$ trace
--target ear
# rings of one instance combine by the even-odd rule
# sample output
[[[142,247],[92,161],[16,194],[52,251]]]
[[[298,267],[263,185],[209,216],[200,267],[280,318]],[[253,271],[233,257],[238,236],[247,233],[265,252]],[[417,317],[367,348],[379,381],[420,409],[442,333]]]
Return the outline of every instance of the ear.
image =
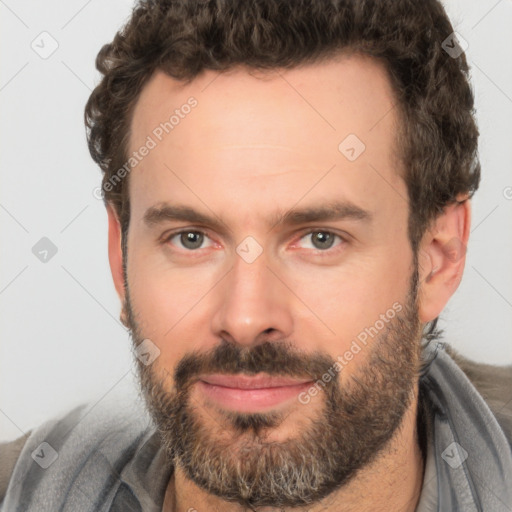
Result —
[[[111,272],[116,290],[122,304],[124,304],[125,295],[123,267],[122,260],[121,235],[121,226],[118,217],[113,207],[110,203],[107,205],[108,225],[108,253]]]
[[[436,219],[433,227],[426,232],[420,244],[418,261],[419,265],[419,305],[418,312],[420,321],[424,323],[434,320],[441,312],[459,285],[464,271],[466,251],[470,231],[471,213],[470,202],[466,195],[458,198],[456,203],[446,207]]]

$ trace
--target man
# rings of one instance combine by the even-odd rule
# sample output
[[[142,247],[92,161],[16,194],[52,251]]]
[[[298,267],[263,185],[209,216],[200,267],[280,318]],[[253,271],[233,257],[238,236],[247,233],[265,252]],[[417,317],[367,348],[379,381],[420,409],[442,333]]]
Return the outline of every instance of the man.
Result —
[[[260,2],[141,1],[123,30],[98,54],[97,67],[105,75],[88,100],[85,116],[91,154],[104,172],[102,187],[109,220],[109,259],[115,286],[123,305],[121,318],[131,333],[147,414],[137,408],[85,413],[82,406],[33,430],[29,437],[3,448],[12,471],[2,510],[306,511],[503,511],[512,509],[512,369],[472,363],[438,340],[436,320],[462,279],[470,225],[470,200],[480,180],[472,96],[465,57],[459,49],[444,8],[435,0]],[[34,464],[55,451],[52,464]]]

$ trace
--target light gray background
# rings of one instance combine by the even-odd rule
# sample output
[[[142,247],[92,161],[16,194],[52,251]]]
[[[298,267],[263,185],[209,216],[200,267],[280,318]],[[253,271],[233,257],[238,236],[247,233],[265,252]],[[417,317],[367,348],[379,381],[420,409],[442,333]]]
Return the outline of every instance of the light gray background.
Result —
[[[87,153],[82,110],[99,76],[94,67],[95,56],[103,44],[110,41],[131,12],[132,0],[30,1],[0,0],[1,61],[0,82],[1,129],[0,248],[0,306],[1,310],[0,367],[0,440],[16,438],[31,428],[81,402],[91,400],[96,403],[111,392],[132,393],[136,391],[128,331],[119,322],[120,305],[112,283],[107,256],[107,218],[103,203],[92,195],[100,183],[100,172]],[[512,0],[450,0],[445,4],[456,31],[467,41],[480,131],[480,155],[484,178],[473,202],[473,220],[464,279],[442,315],[446,340],[468,357],[492,364],[512,364],[512,33]],[[38,260],[31,249],[42,237],[48,237],[59,250],[46,264]],[[31,47],[33,40],[39,52],[50,51],[53,38],[58,44],[57,50],[44,60]],[[46,30],[51,36],[39,35]]]

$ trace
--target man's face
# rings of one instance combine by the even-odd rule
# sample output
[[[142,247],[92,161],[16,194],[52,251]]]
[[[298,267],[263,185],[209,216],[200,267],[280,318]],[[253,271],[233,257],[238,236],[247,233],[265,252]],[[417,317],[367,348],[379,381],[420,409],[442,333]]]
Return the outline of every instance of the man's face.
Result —
[[[383,68],[368,58],[346,58],[263,76],[242,68],[223,74],[206,72],[186,86],[159,72],[146,84],[134,111],[129,153],[148,144],[148,135],[155,143],[128,177],[131,206],[127,259],[127,285],[124,308],[135,345],[148,338],[161,353],[149,366],[139,362],[142,389],[171,457],[197,485],[229,500],[252,505],[296,505],[314,502],[345,482],[386,447],[411,403],[419,356],[419,323],[416,307],[416,271],[407,232],[408,208],[406,188],[393,155],[397,119],[391,88]],[[205,217],[201,221],[154,214],[166,206],[192,209]],[[286,214],[296,210],[317,210],[336,205],[343,215],[333,218]],[[177,108],[179,118],[167,134],[161,126]],[[273,381],[256,381],[253,377],[274,377]]]

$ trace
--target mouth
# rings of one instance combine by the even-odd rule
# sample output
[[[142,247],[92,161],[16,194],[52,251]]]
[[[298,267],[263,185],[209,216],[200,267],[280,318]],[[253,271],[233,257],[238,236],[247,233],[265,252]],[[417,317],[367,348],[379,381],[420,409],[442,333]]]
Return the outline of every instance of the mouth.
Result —
[[[312,384],[311,380],[264,375],[257,375],[253,376],[212,374],[200,377],[198,385],[203,395],[222,407],[241,412],[252,412],[263,411],[290,401]]]

